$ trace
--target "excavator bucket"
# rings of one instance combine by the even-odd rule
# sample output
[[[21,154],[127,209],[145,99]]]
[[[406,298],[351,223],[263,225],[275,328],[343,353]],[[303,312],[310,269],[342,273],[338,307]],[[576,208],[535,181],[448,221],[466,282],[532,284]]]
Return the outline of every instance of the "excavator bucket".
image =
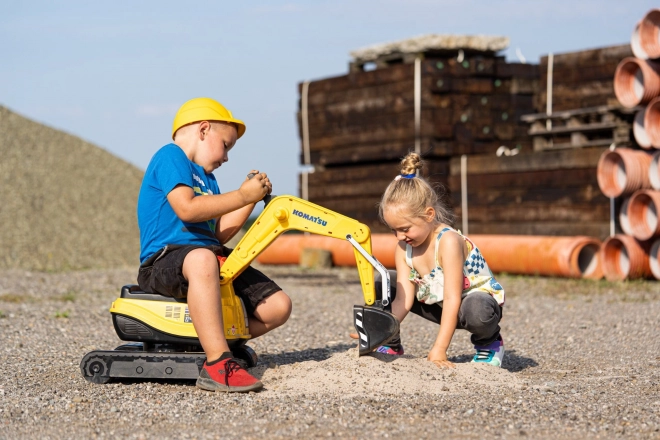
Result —
[[[380,308],[371,306],[361,306],[355,305],[353,309],[354,323],[358,336],[358,344],[359,356],[369,354],[379,346],[385,344],[398,334],[399,330],[399,323],[394,315]]]

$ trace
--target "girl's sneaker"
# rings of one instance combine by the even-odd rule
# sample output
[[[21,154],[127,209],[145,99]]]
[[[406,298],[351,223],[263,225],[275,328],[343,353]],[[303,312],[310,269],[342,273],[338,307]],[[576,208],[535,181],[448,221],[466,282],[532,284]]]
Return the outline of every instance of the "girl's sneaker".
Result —
[[[391,355],[395,355],[399,356],[404,354],[404,349],[402,345],[398,343],[398,346],[389,346],[385,345],[379,346],[376,350],[376,352]]]
[[[476,353],[472,361],[478,363],[485,363],[499,367],[501,367],[504,354],[505,351],[502,337],[499,335],[497,340],[490,344],[485,346],[475,346]]]

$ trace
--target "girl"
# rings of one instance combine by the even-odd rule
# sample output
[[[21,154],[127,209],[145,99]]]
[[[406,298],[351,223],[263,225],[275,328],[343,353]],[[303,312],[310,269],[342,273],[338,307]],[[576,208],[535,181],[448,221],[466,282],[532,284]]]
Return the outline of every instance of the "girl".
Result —
[[[392,311],[401,323],[410,311],[426,319],[440,324],[438,334],[427,358],[440,367],[455,367],[447,358],[447,351],[456,328],[471,332],[471,340],[477,352],[472,361],[501,366],[504,350],[499,324],[504,302],[504,290],[495,279],[479,250],[469,239],[451,227],[454,219],[452,212],[439,198],[431,185],[416,173],[423,165],[420,155],[410,152],[401,162],[401,174],[394,179],[386,189],[379,207],[380,218],[390,227],[399,241],[395,252],[396,272],[392,278]],[[404,351],[398,337],[386,346],[378,347],[378,352],[396,355],[402,355]]]

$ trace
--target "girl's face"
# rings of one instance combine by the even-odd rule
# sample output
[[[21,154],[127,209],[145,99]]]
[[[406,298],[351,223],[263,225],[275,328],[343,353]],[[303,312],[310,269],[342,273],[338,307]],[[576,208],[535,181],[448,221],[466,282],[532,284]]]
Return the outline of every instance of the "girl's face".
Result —
[[[418,246],[424,243],[435,229],[434,219],[435,217],[435,210],[431,207],[427,207],[423,217],[413,217],[408,210],[396,206],[385,208],[383,215],[384,219],[391,229],[398,241],[404,241],[408,244],[414,247]]]

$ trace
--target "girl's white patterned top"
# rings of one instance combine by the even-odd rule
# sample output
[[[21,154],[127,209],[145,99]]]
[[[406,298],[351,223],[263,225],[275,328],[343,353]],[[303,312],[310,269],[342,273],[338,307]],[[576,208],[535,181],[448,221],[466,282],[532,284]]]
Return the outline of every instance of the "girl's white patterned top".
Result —
[[[463,267],[463,294],[467,295],[476,291],[488,293],[493,296],[501,306],[505,301],[505,292],[501,285],[497,282],[478,248],[467,237],[463,236],[460,232],[447,227],[442,229],[436,238],[435,247],[435,261],[436,267],[428,274],[422,277],[413,267],[412,258],[412,246],[406,245],[406,261],[411,270],[409,276],[409,280],[418,286],[416,296],[420,302],[427,304],[442,303],[444,293],[444,273],[438,262],[438,245],[443,234],[448,230],[457,233],[465,240],[468,250],[468,254]]]

